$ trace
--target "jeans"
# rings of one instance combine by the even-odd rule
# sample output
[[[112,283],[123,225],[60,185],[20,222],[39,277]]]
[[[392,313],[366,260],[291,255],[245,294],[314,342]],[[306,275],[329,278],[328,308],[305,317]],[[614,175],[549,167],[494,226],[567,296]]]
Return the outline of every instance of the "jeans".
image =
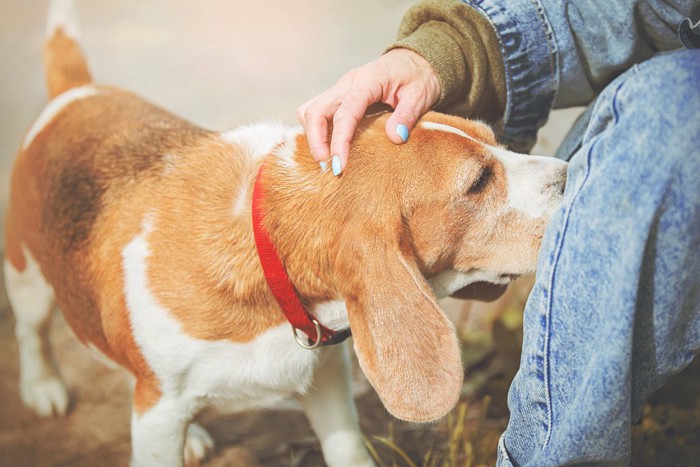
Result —
[[[671,376],[686,367],[700,350],[700,50],[680,50],[655,56],[620,75],[605,88],[597,100],[580,146],[571,159],[564,201],[551,220],[543,240],[536,281],[524,313],[524,344],[519,370],[509,391],[510,422],[499,443],[498,466],[628,465],[631,457],[631,423],[639,416],[646,397]]]

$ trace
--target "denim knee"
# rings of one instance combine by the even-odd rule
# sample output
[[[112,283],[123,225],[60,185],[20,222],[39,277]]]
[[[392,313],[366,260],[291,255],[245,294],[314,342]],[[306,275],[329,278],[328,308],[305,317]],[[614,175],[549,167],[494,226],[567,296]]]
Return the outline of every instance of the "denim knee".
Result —
[[[595,107],[583,141],[584,145],[613,126],[616,134],[621,135],[618,143],[626,145],[631,155],[614,162],[644,165],[654,169],[649,175],[656,177],[664,177],[680,170],[690,170],[700,174],[700,50],[683,49],[662,54],[635,66],[612,82],[601,95]],[[615,144],[617,138],[612,138],[609,144]],[[623,151],[611,150],[616,154]]]

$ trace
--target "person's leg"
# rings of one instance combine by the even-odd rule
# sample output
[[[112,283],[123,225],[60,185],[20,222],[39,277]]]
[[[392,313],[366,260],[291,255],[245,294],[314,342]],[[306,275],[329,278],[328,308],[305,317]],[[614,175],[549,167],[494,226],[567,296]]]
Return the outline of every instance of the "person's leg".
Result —
[[[499,447],[499,465],[629,465],[632,424],[649,394],[686,366],[700,350],[700,91],[700,51],[684,50],[658,56],[626,72],[605,89],[597,104],[581,148],[571,161],[564,203],[550,222],[540,255],[537,279],[525,310],[523,351],[520,369],[508,393],[511,417]]]

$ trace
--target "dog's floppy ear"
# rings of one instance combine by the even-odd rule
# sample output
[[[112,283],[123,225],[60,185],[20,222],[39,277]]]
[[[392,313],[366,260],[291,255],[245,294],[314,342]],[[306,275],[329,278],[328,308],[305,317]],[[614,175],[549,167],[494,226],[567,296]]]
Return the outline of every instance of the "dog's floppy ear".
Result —
[[[397,245],[387,245],[378,240],[383,236],[373,236],[370,245],[364,244],[345,256],[345,264],[353,270],[344,276],[354,278],[344,285],[346,302],[356,350],[361,368],[391,414],[400,419],[417,422],[433,421],[443,416],[455,406],[462,386],[463,374],[459,348],[454,327],[441,310],[430,288],[412,259],[401,252]]]

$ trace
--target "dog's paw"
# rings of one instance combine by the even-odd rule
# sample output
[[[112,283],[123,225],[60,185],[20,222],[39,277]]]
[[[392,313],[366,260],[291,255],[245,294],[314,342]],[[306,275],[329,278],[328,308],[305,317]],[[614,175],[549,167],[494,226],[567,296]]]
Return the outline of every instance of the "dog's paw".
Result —
[[[22,402],[28,408],[32,409],[38,416],[43,418],[58,415],[60,416],[65,415],[68,407],[69,399],[67,391],[64,384],[58,376],[52,376],[46,378],[29,381],[22,381],[20,390]]]
[[[192,423],[188,426],[184,454],[186,466],[191,467],[199,466],[214,449],[214,441],[206,430],[196,423]]]

